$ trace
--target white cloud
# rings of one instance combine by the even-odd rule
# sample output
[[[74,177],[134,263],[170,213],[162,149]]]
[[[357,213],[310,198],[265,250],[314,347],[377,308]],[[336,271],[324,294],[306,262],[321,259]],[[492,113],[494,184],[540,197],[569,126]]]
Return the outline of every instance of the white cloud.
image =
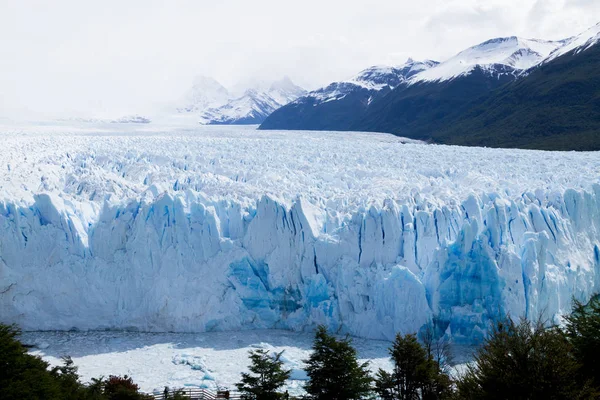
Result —
[[[197,74],[212,76],[227,86],[251,78],[262,79],[286,75],[303,84],[312,87],[347,77],[372,64],[400,63],[410,56],[417,58],[443,59],[469,46],[493,37],[513,35],[556,39],[573,35],[596,23],[600,10],[598,0],[423,0],[418,2],[400,0],[345,1],[309,0],[294,2],[276,0],[166,1],[152,0],[106,1],[56,0],[52,2],[28,0],[0,0],[0,115],[19,108],[47,112],[119,113],[141,111],[153,104],[171,101],[183,93]]]

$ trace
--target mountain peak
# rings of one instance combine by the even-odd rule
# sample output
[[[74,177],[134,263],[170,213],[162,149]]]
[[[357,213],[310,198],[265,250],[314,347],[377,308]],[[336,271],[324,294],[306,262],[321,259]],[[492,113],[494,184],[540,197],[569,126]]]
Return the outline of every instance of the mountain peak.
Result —
[[[403,64],[395,67],[382,65],[372,66],[361,71],[347,82],[362,86],[371,90],[379,90],[386,86],[393,88],[406,81],[413,76],[438,64],[437,62],[429,60],[419,61],[410,58]]]
[[[185,94],[181,102],[182,106],[177,109],[179,113],[187,113],[200,111],[210,107],[217,107],[225,103],[229,97],[229,93],[227,89],[214,79],[206,76],[199,75],[194,78],[192,86]]]
[[[270,86],[270,91],[276,90],[290,92],[294,92],[303,91],[305,90],[301,88],[294,83],[288,76],[285,76],[281,79],[273,82]]]
[[[251,84],[242,89],[242,85],[238,85],[238,90],[242,92],[237,95],[230,95],[225,103],[217,107],[210,107],[203,110],[197,114],[201,124],[259,124],[276,109],[294,100],[305,93],[303,89],[294,84],[289,77],[286,76],[279,80],[269,83],[265,81],[249,81]]]
[[[423,81],[441,81],[450,80],[471,73],[475,68],[480,67],[494,74],[494,66],[500,66],[504,72],[507,67],[517,70],[526,70],[540,63],[553,51],[562,46],[563,42],[557,41],[547,41],[535,39],[526,39],[514,36],[496,38],[488,40],[462,51],[455,56],[440,64],[416,75],[412,82]]]
[[[193,80],[193,82],[192,86],[210,86],[208,85],[215,86],[222,86],[218,81],[211,77],[210,77],[203,75],[196,75]]]
[[[600,42],[600,23],[598,23],[579,35],[563,40],[564,45],[551,53],[543,62],[547,62],[575,50],[579,51],[583,51]]]

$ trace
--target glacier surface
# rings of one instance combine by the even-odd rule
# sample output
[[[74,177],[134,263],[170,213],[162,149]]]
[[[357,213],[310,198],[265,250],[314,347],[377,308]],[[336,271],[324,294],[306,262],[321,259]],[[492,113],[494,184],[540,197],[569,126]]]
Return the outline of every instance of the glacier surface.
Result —
[[[458,343],[474,343],[482,338],[490,321],[502,314],[557,320],[570,309],[572,297],[584,300],[600,288],[600,154],[491,149],[428,145],[385,134],[257,131],[238,127],[178,127],[108,125],[62,126],[0,126],[0,321],[20,324],[25,330],[112,329],[189,332],[253,329],[286,329],[302,331],[323,323],[337,332],[378,339],[391,339],[396,332],[416,332],[428,323]]]

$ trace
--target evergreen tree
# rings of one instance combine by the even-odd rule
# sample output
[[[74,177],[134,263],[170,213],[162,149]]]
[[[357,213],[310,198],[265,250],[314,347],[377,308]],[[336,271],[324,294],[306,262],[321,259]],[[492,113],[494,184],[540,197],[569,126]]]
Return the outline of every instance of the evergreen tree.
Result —
[[[404,336],[398,334],[390,350],[391,356],[394,364],[393,377],[397,398],[404,400],[412,400],[419,399],[419,389],[426,383],[428,371],[427,358],[426,352],[417,340],[416,335],[410,334]]]
[[[377,374],[376,381],[376,390],[383,399],[395,399],[406,400],[429,399],[433,400],[449,398],[452,394],[452,381],[442,367],[442,358],[436,359],[434,351],[433,335],[423,348],[414,334],[402,335],[398,333],[390,350],[390,354],[394,367],[392,374],[380,369]]]
[[[569,341],[572,345],[575,358],[579,361],[582,367],[581,374],[584,381],[588,381],[597,388],[600,388],[600,366],[598,363],[600,359],[600,296],[596,296],[590,301],[588,305],[584,305],[580,302],[575,300],[573,307],[572,314],[566,317],[566,333]]]
[[[242,373],[242,381],[235,385],[242,394],[242,399],[247,400],[272,400],[282,398],[282,394],[277,391],[284,385],[286,380],[289,379],[291,371],[283,369],[283,361],[281,361],[281,356],[283,352],[276,354],[273,358],[269,355],[268,351],[261,349],[249,351],[251,362],[249,368],[252,374]]]
[[[512,320],[508,319],[494,325],[491,334],[477,353],[473,364],[469,366],[465,375],[458,381],[460,399],[573,399],[592,398],[588,387],[580,385],[577,378],[579,365],[571,353],[572,348],[563,332],[557,328],[546,329],[541,323],[533,324],[525,319],[516,325]]]
[[[60,388],[64,400],[72,400],[94,398],[88,394],[87,389],[79,380],[78,370],[70,356],[62,357],[63,365],[54,367],[50,371],[50,373]]]
[[[137,385],[127,376],[123,378],[110,376],[109,380],[95,379],[87,386],[80,382],[76,367],[70,357],[63,357],[63,364],[49,369],[49,364],[39,357],[28,354],[26,347],[17,339],[21,332],[17,327],[0,324],[0,399],[5,400],[126,400],[143,400],[153,398],[139,393]]]
[[[4,400],[40,399],[59,400],[63,398],[61,387],[48,370],[49,364],[38,357],[28,354],[26,349],[17,339],[21,331],[15,326],[0,325],[0,398]]]
[[[313,345],[313,352],[306,362],[307,366],[305,369],[309,378],[305,388],[310,397],[317,400],[348,400],[369,397],[372,391],[372,380],[368,368],[368,363],[358,364],[356,350],[351,346],[351,342],[348,338],[340,340],[328,334],[325,326],[318,326]]]
[[[378,394],[382,400],[393,400],[397,399],[396,387],[396,383],[394,378],[392,374],[380,368],[376,374],[374,381],[375,381],[375,390]]]

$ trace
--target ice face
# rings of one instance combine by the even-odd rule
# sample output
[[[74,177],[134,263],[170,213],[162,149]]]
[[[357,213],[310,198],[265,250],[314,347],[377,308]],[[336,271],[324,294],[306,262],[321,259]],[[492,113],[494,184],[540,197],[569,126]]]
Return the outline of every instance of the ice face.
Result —
[[[148,331],[204,331],[273,328],[307,330],[324,323],[334,331],[372,338],[391,339],[396,332],[416,332],[429,322],[457,342],[472,343],[482,339],[490,321],[501,315],[557,320],[570,309],[572,297],[583,300],[600,289],[600,156],[596,153],[556,153],[424,145],[388,135],[351,133],[268,132],[234,128],[179,130],[114,127],[72,128],[64,127],[24,128],[3,134],[0,216],[0,315],[2,322],[16,322],[25,329],[132,329]]]

